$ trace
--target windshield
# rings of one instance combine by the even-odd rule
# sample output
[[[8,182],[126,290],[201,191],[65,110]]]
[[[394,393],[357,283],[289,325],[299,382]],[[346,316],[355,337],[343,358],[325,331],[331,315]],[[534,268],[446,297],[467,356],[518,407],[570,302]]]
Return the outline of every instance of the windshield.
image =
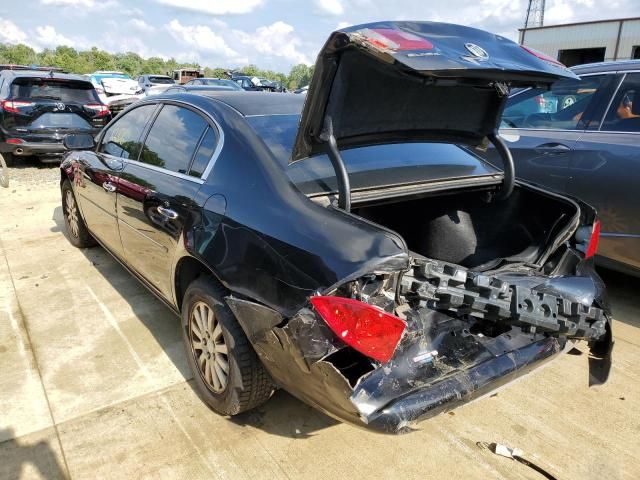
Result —
[[[420,142],[422,143],[401,143],[354,148],[341,151],[350,179],[353,190],[359,189],[420,182],[424,181],[496,174],[498,170],[484,162],[468,150],[452,144]],[[271,150],[289,177],[305,195],[336,191],[337,185],[334,170],[327,155],[319,155],[289,165],[288,163],[300,120],[300,115],[268,115],[264,116],[252,116],[245,118]]]
[[[168,77],[152,76],[150,76],[149,79],[150,83],[155,84],[175,84],[174,80]]]
[[[94,103],[101,103],[92,84],[86,81],[66,80],[43,78],[17,78],[12,83],[10,89],[10,94],[13,99],[45,99],[70,103],[79,103],[83,104]]]

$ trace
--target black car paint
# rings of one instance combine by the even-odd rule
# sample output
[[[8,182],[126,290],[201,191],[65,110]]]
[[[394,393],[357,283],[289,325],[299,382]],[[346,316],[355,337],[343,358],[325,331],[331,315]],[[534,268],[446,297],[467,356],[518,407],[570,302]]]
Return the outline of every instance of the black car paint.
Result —
[[[331,290],[337,284],[372,271],[396,271],[408,268],[409,254],[401,236],[336,208],[320,206],[306,198],[283,173],[283,165],[235,108],[224,103],[224,99],[188,94],[144,100],[127,111],[145,104],[169,103],[197,109],[217,128],[224,126],[224,146],[204,182],[183,178],[128,160],[118,160],[106,154],[85,151],[71,153],[62,165],[64,178],[71,179],[85,219],[96,218],[88,227],[108,250],[177,313],[181,310],[180,271],[185,262],[196,261],[230,291],[227,301],[272,377],[293,394],[336,418],[361,424],[362,415],[352,397],[370,385],[364,381],[356,392],[331,360],[340,353],[339,340],[307,305],[309,296]],[[481,364],[480,370],[447,380],[475,386],[455,399],[448,398],[452,391],[443,383],[434,388],[409,389],[405,401],[414,407],[401,415],[404,403],[393,404],[372,413],[368,427],[391,432],[403,430],[413,420],[424,419],[456,403],[469,401],[484,391],[520,375],[549,358],[563,347],[565,342],[550,339],[517,353],[509,356]],[[179,214],[179,223],[168,223],[157,214],[157,207],[165,202]],[[267,208],[254,208],[266,198],[270,199]],[[106,191],[104,182],[117,186],[115,192]],[[457,165],[451,165],[451,175],[458,175]],[[588,217],[590,209],[583,205],[582,213]],[[443,164],[439,174],[446,178]],[[286,112],[292,114],[293,102]]]
[[[138,163],[136,159],[117,160],[109,156],[87,151],[70,153],[62,165],[62,181],[70,179],[85,219],[92,206],[109,205],[103,212],[120,239],[120,248],[106,246],[117,258],[177,313],[181,309],[184,269],[194,264],[217,279],[228,291],[227,302],[273,379],[293,394],[333,416],[385,432],[406,431],[413,422],[472,399],[487,390],[523,374],[553,356],[566,346],[563,338],[536,339],[535,333],[522,331],[496,340],[507,353],[488,358],[491,346],[479,345],[470,338],[451,341],[459,326],[455,321],[434,330],[433,340],[457,362],[463,358],[478,365],[435,384],[429,378],[440,378],[438,372],[452,367],[447,363],[421,366],[409,372],[402,366],[412,352],[410,343],[399,349],[395,358],[399,363],[375,368],[355,386],[345,374],[342,355],[349,350],[309,305],[309,296],[329,293],[337,286],[370,273],[407,271],[410,264],[409,251],[401,235],[357,216],[310,200],[286,176],[282,162],[247,121],[246,115],[299,114],[302,100],[294,95],[227,93],[213,96],[182,94],[144,100],[126,110],[115,122],[142,105],[163,103],[182,106],[199,112],[218,132],[222,145],[202,179],[190,178]],[[402,389],[376,391],[370,382],[389,367],[389,376],[384,382],[404,381]],[[576,257],[565,265],[560,261],[558,274],[572,273],[576,264],[586,264]],[[159,215],[159,206],[176,211],[179,222],[168,222]],[[446,161],[438,173],[444,178],[459,176],[459,165],[453,165],[448,176]],[[582,221],[593,221],[593,211],[583,205]],[[489,184],[498,188],[502,178],[498,174]],[[109,200],[100,199],[101,189],[112,196]],[[169,271],[168,282],[156,280]]]
[[[78,132],[96,134],[111,120],[111,114],[100,116],[80,103],[72,101],[41,98],[22,99],[34,103],[33,107],[19,114],[7,111],[0,107],[0,152],[7,153],[18,153],[22,155],[35,154],[39,155],[60,154],[65,151],[62,141],[64,136],[69,133]],[[49,81],[72,82],[86,84],[89,93],[87,98],[91,99],[91,103],[98,105],[102,104],[91,84],[81,76],[47,72],[22,70],[14,71],[7,70],[0,73],[0,101],[19,99],[10,92],[15,81],[29,81],[41,79],[45,82]],[[71,115],[77,118],[76,125],[68,128],[50,124],[43,120],[49,115],[56,115],[61,113]],[[5,142],[9,138],[22,140],[21,144],[9,144]],[[48,117],[52,120],[56,117]]]

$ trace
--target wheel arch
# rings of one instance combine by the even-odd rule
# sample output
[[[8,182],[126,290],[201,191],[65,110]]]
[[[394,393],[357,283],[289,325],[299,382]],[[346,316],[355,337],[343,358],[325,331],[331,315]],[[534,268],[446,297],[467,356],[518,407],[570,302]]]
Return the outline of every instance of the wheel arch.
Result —
[[[179,259],[176,265],[174,273],[174,293],[177,311],[181,312],[182,308],[182,304],[186,290],[191,283],[202,275],[207,275],[211,277],[213,281],[223,288],[226,288],[215,272],[204,263],[195,257],[189,255],[185,255]]]

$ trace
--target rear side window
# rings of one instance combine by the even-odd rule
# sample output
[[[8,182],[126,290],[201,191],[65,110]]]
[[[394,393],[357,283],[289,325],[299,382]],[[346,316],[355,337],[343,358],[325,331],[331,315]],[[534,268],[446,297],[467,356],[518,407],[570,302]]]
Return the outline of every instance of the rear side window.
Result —
[[[141,137],[147,123],[156,107],[156,105],[145,105],[134,109],[125,114],[116,121],[106,132],[102,139],[99,149],[99,151],[116,157],[137,160],[142,148]]]
[[[171,105],[165,105],[153,124],[146,139],[140,161],[178,173],[187,174],[190,164],[199,142],[208,124],[200,115],[188,109]]]
[[[81,104],[94,103],[101,103],[92,84],[85,81],[66,80],[43,78],[28,78],[16,78],[12,83],[10,89],[10,97],[16,99],[49,100],[58,101],[66,103],[77,103]]]
[[[503,113],[501,128],[531,128],[571,130],[582,128],[581,119],[602,82],[604,76],[589,76],[579,80],[571,79],[561,80],[553,84],[550,90],[540,89],[531,89],[510,98]]]
[[[201,177],[214,153],[217,143],[217,136],[213,129],[209,126],[199,146],[189,171],[189,175],[197,177]]]
[[[631,73],[626,76],[612,101],[602,126],[601,130],[606,131],[640,132],[640,73]]]

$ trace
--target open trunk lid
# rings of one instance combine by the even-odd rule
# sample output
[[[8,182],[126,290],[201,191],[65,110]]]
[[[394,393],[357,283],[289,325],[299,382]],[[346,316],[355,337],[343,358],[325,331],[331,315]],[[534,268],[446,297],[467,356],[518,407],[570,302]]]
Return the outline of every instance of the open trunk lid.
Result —
[[[350,27],[333,33],[319,54],[290,161],[296,161],[325,151],[328,134],[333,134],[340,148],[413,141],[436,141],[474,145],[482,144],[487,136],[497,131],[509,87],[540,86],[549,85],[561,77],[577,78],[572,72],[555,60],[521,46],[503,37],[465,26],[431,22],[380,22]]]

